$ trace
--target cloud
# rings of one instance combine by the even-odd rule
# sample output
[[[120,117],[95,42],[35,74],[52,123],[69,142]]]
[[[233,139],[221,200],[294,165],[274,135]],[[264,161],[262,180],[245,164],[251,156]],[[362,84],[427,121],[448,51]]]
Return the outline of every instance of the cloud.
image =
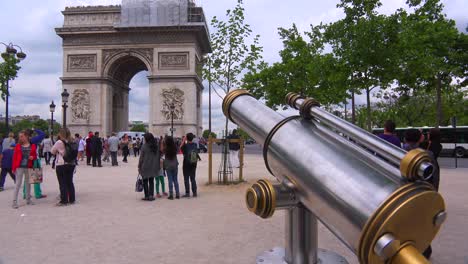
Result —
[[[14,115],[33,114],[38,114],[45,118],[49,118],[50,114],[48,106],[52,100],[59,106],[62,87],[60,79],[62,75],[62,53],[61,38],[56,35],[55,28],[63,25],[63,16],[61,12],[67,6],[100,5],[121,4],[120,0],[44,0],[40,1],[3,1],[0,13],[0,42],[12,42],[19,45],[27,55],[26,59],[20,63],[22,68],[17,79],[11,82],[10,113]],[[311,1],[305,0],[287,1],[254,0],[256,1],[245,1],[245,12],[246,22],[251,25],[253,32],[261,35],[261,44],[264,48],[264,57],[266,61],[271,63],[279,60],[279,52],[282,48],[282,43],[278,35],[278,27],[289,27],[295,22],[301,31],[309,30],[310,24],[316,25],[321,22],[331,22],[343,16],[342,10],[335,8],[339,0],[329,1]],[[131,84],[129,112],[130,120],[148,120],[149,99],[147,95],[149,87],[145,71],[133,78]],[[448,17],[456,20],[458,29],[464,29],[468,24],[468,18],[465,13],[467,5],[465,0],[443,0]],[[196,2],[204,7],[206,18],[210,21],[213,16],[224,17],[226,9],[235,7],[237,0],[199,0]],[[224,122],[224,116],[221,109],[222,100],[213,92],[212,97],[212,120],[213,130],[218,131],[223,130]],[[388,13],[403,5],[406,0],[383,0],[382,12]],[[208,85],[203,94],[203,127],[208,129]],[[356,97],[358,103],[365,103],[365,95],[360,95]],[[0,100],[0,113],[4,115],[5,103]],[[56,118],[61,119],[61,110],[57,106]]]

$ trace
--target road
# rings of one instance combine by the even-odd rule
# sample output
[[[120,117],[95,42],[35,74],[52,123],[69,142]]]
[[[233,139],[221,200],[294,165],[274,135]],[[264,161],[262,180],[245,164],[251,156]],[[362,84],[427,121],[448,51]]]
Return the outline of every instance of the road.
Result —
[[[251,145],[245,145],[245,153],[248,154],[258,155],[262,155],[263,152],[262,147],[258,144],[253,144]],[[438,160],[440,167],[445,168],[455,168],[455,158],[441,157]],[[457,161],[457,166],[460,168],[468,168],[468,158],[466,157],[464,158],[459,158]],[[222,149],[222,145],[213,144],[213,153],[221,153]]]

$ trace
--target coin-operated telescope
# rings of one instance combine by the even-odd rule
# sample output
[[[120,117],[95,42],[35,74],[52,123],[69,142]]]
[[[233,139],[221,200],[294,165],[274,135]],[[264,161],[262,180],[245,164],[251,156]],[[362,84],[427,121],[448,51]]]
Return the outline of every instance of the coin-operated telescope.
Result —
[[[332,252],[317,249],[317,218],[357,256],[361,264],[404,264],[429,263],[421,254],[435,237],[446,217],[444,200],[427,181],[438,172],[425,151],[418,149],[407,152],[321,109],[317,100],[288,93],[287,103],[301,114],[285,118],[255,99],[246,90],[234,90],[225,97],[223,103],[223,113],[263,146],[264,162],[270,173],[276,177],[278,183],[260,180],[247,190],[246,203],[249,210],[263,218],[271,217],[276,209],[288,209],[286,216],[286,250],[272,250],[257,257],[257,263],[313,264],[318,263],[347,263],[343,258]]]

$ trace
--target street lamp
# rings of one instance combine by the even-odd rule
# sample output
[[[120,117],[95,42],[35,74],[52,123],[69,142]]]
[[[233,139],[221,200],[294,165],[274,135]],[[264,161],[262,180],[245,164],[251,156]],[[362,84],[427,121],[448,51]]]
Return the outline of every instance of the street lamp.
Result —
[[[173,128],[174,113],[175,107],[174,103],[172,103],[170,104],[171,116],[171,136],[173,139],[174,126]]]
[[[63,127],[66,128],[66,110],[68,106],[67,104],[69,96],[69,92],[68,94],[67,89],[63,89],[65,90],[61,93],[62,100],[63,116]]]
[[[26,58],[26,55],[22,50],[20,46],[9,43],[8,45],[2,42],[0,42],[2,44],[6,47],[6,50],[1,55],[4,60],[7,61],[8,59],[15,58],[21,61]],[[7,134],[9,131],[9,82],[10,76],[7,76],[6,85],[6,96],[5,98],[6,108],[5,115],[6,113],[5,122]],[[17,50],[15,47],[19,48],[21,52],[17,52]]]
[[[51,118],[50,125],[51,129],[50,127],[50,137],[53,142],[53,113],[54,115],[56,105],[55,105],[53,101],[52,101],[50,105]]]

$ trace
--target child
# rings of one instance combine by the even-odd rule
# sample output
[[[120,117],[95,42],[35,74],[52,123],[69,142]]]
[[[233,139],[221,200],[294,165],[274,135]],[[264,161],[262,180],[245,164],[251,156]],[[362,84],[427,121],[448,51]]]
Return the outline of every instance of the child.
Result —
[[[161,183],[161,188],[164,196],[168,196],[168,195],[165,191],[165,185],[164,180],[165,172],[163,168],[163,159],[160,159],[160,168],[159,176],[156,177],[156,189],[157,197],[159,198],[163,197],[160,194],[159,189]]]
[[[0,184],[0,192],[4,190],[4,185],[7,173],[8,173],[13,180],[15,182],[16,182],[16,178],[12,171],[12,161],[14,150],[14,149],[16,145],[15,143],[12,143],[8,149],[3,150],[2,155],[1,167]]]

